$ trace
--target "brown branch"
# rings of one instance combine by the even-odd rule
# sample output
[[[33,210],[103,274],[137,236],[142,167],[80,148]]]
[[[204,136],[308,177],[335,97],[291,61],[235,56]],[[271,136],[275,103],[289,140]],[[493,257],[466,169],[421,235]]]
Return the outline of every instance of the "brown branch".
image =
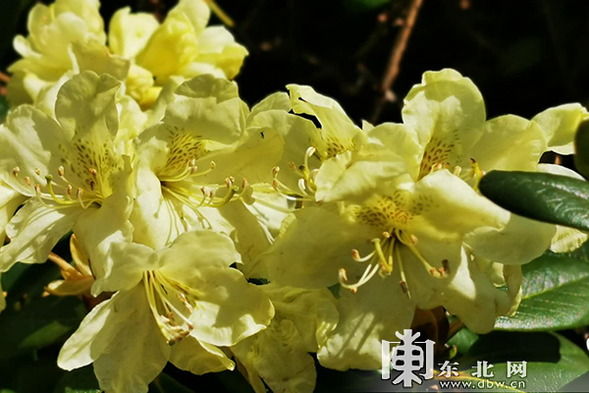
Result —
[[[0,71],[0,81],[4,83],[8,83],[10,79],[10,76]]]
[[[376,104],[374,112],[371,119],[374,124],[377,121],[387,101],[390,102],[395,100],[395,96],[391,89],[400,71],[400,65],[419,13],[424,0],[411,0],[405,20],[401,29],[396,38],[382,82],[380,87],[381,97]]]
[[[455,334],[463,328],[465,327],[464,323],[459,319],[455,319],[450,325],[448,335],[448,339],[452,338]]]

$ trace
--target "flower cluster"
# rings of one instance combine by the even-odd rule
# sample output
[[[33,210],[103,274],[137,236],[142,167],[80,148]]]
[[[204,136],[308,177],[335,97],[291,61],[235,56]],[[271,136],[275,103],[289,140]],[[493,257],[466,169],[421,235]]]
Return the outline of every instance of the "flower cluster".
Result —
[[[381,340],[394,341],[396,332],[410,327],[416,310],[443,307],[477,333],[490,332],[497,316],[513,313],[521,298],[521,266],[551,248],[557,252],[572,249],[585,239],[583,233],[521,218],[493,204],[478,193],[478,181],[491,169],[566,172],[562,167],[539,163],[544,151],[571,152],[574,130],[589,114],[577,103],[548,109],[530,120],[510,115],[487,120],[482,96],[471,80],[450,69],[425,73],[421,83],[413,87],[404,100],[403,123],[355,124],[338,103],[306,86],[288,85],[288,92],[274,93],[251,108],[240,99],[237,85],[227,79],[236,76],[247,52],[224,27],[206,27],[210,12],[205,0],[181,0],[161,24],[149,14],[133,14],[125,7],[111,19],[107,41],[96,0],[58,0],[50,6],[36,5],[29,17],[29,37],[16,37],[14,46],[23,57],[13,65],[9,93],[14,106],[0,130],[0,227],[8,241],[0,250],[0,273],[17,263],[44,263],[57,242],[72,231],[73,265],[61,266],[64,279],[50,284],[47,291],[58,296],[86,294],[102,298],[62,348],[57,364],[68,371],[92,363],[101,388],[108,392],[147,392],[147,386],[168,363],[196,374],[235,369],[236,363],[256,392],[265,392],[265,384],[277,392],[311,392],[315,385],[314,352],[322,365],[336,370],[381,368]]]

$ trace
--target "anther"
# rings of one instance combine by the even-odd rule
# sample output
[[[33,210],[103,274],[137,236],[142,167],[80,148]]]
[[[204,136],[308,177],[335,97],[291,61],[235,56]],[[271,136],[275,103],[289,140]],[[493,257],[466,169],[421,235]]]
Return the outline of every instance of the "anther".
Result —
[[[66,188],[66,191],[69,196],[73,195],[72,194],[72,192],[73,188],[71,184],[68,184]]]
[[[290,163],[289,161],[289,166],[292,171],[297,171],[297,167],[295,163],[291,161]]]
[[[35,168],[35,173],[39,176],[41,176],[41,172],[39,168]]]
[[[338,273],[340,281],[345,282],[349,281],[348,280],[346,270],[344,268],[340,268]]]
[[[280,171],[280,168],[277,166],[273,168],[272,171],[273,178],[276,178],[278,175]]]
[[[353,249],[352,252],[352,258],[357,261],[361,259],[361,257],[359,251],[357,249]]]
[[[31,186],[30,178],[27,176],[24,178],[25,183],[29,186]]]
[[[391,235],[388,231],[384,231],[382,235],[383,235],[384,238],[390,238],[391,236]]]
[[[58,175],[61,177],[63,177],[65,173],[65,170],[63,166],[59,166],[57,170]]]
[[[17,166],[13,168],[12,172],[14,176],[14,177],[18,177],[18,176],[20,172],[20,168]]]
[[[215,169],[216,165],[217,164],[213,161],[211,161],[210,164],[210,169],[213,170]]]
[[[35,191],[37,195],[41,195],[41,186],[38,184],[37,183],[34,187]]]
[[[402,291],[406,294],[408,294],[408,289],[407,282],[405,281],[400,281],[399,284],[401,287]]]
[[[82,188],[78,188],[77,191],[77,195],[76,195],[79,200],[81,200],[83,196],[84,190]]]
[[[411,243],[414,245],[416,245],[418,242],[418,240],[416,236],[412,234],[410,236]]]
[[[92,176],[96,177],[97,175],[97,170],[94,168],[89,168],[89,171]]]
[[[241,184],[242,189],[245,189],[249,187],[249,183],[247,178],[243,178],[242,181],[242,186]]]

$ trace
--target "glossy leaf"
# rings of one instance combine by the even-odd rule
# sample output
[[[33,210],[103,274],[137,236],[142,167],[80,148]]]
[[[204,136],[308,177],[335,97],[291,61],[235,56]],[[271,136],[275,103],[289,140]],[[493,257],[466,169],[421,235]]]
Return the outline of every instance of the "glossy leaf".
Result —
[[[530,263],[523,266],[523,281],[522,285],[523,295],[522,301],[514,316],[508,317],[499,317],[494,328],[504,330],[538,331],[547,330],[560,330],[581,327],[589,324],[589,246],[587,244],[575,252],[559,254],[548,252]]]
[[[474,343],[478,340],[479,336],[467,328],[463,328],[454,335],[447,343],[449,346],[456,345],[458,353],[463,354],[467,352]]]
[[[589,358],[583,350],[562,336],[554,333],[526,333],[504,332],[493,332],[480,338],[470,349],[464,357],[458,360],[461,369],[468,375],[476,370],[471,367],[476,366],[477,361],[486,361],[494,366],[491,370],[495,375],[490,380],[499,381],[525,381],[525,391],[555,391],[561,388],[589,370]],[[527,364],[527,376],[523,379],[518,376],[507,377],[507,361],[516,362],[525,360]]]
[[[482,178],[479,186],[482,193],[498,205],[519,215],[541,221],[558,224],[584,230],[589,230],[589,183],[576,179],[552,174],[523,172],[491,171]]]

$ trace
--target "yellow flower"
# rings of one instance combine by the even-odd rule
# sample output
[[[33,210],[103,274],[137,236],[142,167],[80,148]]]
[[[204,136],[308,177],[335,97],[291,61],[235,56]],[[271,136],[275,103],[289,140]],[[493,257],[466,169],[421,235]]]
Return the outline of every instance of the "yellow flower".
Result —
[[[384,123],[376,127],[364,122],[362,133],[353,138],[353,144],[328,154],[312,145],[296,173],[300,176],[298,191],[277,179],[277,189],[287,197],[303,202],[304,207],[285,219],[280,235],[270,249],[257,260],[271,281],[303,288],[317,288],[340,284],[338,303],[340,322],[317,354],[322,365],[341,370],[349,368],[377,369],[381,361],[381,340],[395,341],[394,333],[409,327],[416,307],[427,309],[442,306],[463,320],[470,329],[483,333],[492,330],[496,316],[512,313],[520,300],[521,265],[542,254],[550,245],[556,230],[555,226],[524,219],[499,208],[477,192],[477,184],[484,171],[495,169],[539,170],[539,158],[550,146],[547,140],[558,140],[553,144],[564,145],[569,140],[562,136],[575,122],[562,120],[572,116],[568,110],[549,110],[543,125],[515,116],[503,116],[487,121],[482,96],[471,80],[452,70],[425,73],[422,84],[413,87],[404,101],[403,124]],[[318,119],[317,134],[335,133],[334,140],[347,140],[321,118],[322,113],[307,111]],[[312,101],[303,97],[304,106]],[[582,112],[577,105],[572,110]]]
[[[147,392],[149,383],[161,372],[169,360],[178,368],[197,374],[233,370],[234,364],[219,347],[231,346],[265,328],[273,317],[274,309],[267,296],[257,287],[248,283],[239,271],[228,266],[239,260],[232,241],[227,237],[210,231],[187,232],[176,239],[170,247],[155,251],[148,247],[133,243],[114,243],[109,253],[106,274],[96,279],[98,285],[106,291],[117,291],[113,297],[94,308],[85,318],[78,329],[63,346],[58,359],[58,366],[69,371],[93,363],[95,372],[102,390],[116,392]]]
[[[238,343],[230,348],[236,359],[243,367],[243,373],[257,393],[266,393],[265,383],[275,392],[312,393],[315,388],[316,373],[314,360],[310,353],[316,353],[325,342],[328,333],[335,329],[338,321],[338,314],[333,295],[326,289],[311,290],[268,284],[260,287],[269,297],[275,308],[275,315],[268,328]]]
[[[116,12],[110,22],[107,42],[102,19],[98,11],[99,2],[95,0],[57,0],[53,5],[35,5],[29,16],[29,37],[18,36],[14,43],[16,50],[23,58],[14,63],[9,69],[14,75],[9,86],[9,98],[13,105],[28,102],[36,102],[41,94],[60,80],[64,75],[68,77],[86,70],[109,74],[126,83],[126,93],[133,97],[145,110],[153,106],[163,87],[172,77],[187,79],[203,74],[212,74],[218,77],[233,79],[239,71],[247,52],[244,47],[236,43],[231,33],[222,26],[207,26],[210,16],[210,9],[205,0],[181,0],[177,6],[171,10],[161,26],[152,14],[140,13],[132,14],[127,6]]]
[[[59,93],[55,105],[55,119],[30,105],[23,105],[14,110],[0,127],[0,179],[17,195],[4,205],[6,214],[13,212],[19,202],[27,201],[15,215],[7,214],[6,233],[11,241],[0,249],[0,271],[7,271],[15,262],[38,263],[46,261],[48,254],[61,237],[73,228],[92,260],[94,253],[104,252],[113,240],[120,241],[131,238],[132,228],[128,220],[131,210],[133,195],[130,158],[117,150],[119,119],[116,99],[121,83],[109,75],[99,76],[91,72],[83,72],[64,84]],[[100,264],[94,263],[94,273],[100,272]]]

